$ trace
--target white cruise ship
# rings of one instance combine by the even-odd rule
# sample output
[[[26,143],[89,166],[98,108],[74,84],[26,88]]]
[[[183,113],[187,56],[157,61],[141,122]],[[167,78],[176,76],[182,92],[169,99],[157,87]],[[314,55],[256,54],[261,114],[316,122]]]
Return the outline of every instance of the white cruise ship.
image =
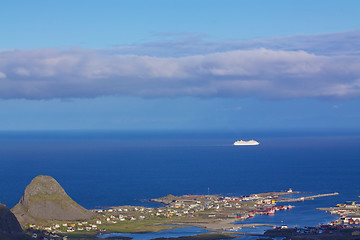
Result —
[[[259,142],[258,142],[254,140],[245,141],[241,140],[239,141],[235,141],[233,145],[259,145]]]

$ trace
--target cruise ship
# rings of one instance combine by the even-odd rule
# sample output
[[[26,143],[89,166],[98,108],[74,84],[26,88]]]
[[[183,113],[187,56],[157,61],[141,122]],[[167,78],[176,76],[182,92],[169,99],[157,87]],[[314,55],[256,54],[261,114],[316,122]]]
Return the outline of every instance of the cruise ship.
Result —
[[[245,141],[241,140],[239,141],[235,141],[233,145],[259,145],[259,142],[258,142],[254,140]]]

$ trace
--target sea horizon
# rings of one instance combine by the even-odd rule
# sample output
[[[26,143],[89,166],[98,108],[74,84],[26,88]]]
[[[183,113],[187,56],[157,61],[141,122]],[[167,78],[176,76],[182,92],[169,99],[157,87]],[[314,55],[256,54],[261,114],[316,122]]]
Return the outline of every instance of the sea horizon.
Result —
[[[128,161],[148,162],[144,154],[150,153],[153,158],[161,156],[162,160],[153,163],[159,167],[163,167],[168,157],[169,164],[173,163],[180,164],[182,161],[187,164],[195,163],[200,164],[208,161],[215,164],[219,157],[209,156],[204,150],[219,154],[226,153],[223,160],[226,164],[226,157],[233,164],[239,164],[234,158],[240,153],[248,157],[255,156],[259,164],[263,161],[267,164],[264,154],[285,151],[293,150],[298,151],[316,151],[316,147],[324,154],[329,146],[334,146],[344,148],[348,147],[357,153],[356,148],[359,144],[359,134],[355,132],[340,131],[328,132],[314,132],[310,133],[301,131],[285,132],[243,132],[241,137],[238,132],[182,132],[175,131],[171,132],[165,131],[138,132],[120,131],[35,131],[27,132],[0,131],[0,150],[2,155],[3,173],[7,167],[17,162],[29,162],[30,165],[39,164],[33,174],[26,173],[28,179],[38,173],[51,175],[54,170],[38,168],[41,164],[52,163],[52,160],[62,161],[68,165],[72,161],[77,164],[69,165],[69,169],[80,170],[82,164],[78,165],[79,161],[94,164],[101,158],[111,164],[119,164],[119,160],[114,161],[118,154],[128,157],[124,164],[129,164],[133,167]],[[254,139],[260,142],[259,146],[245,148],[232,146],[233,142],[240,139],[247,140]],[[176,157],[168,150],[185,151],[184,157],[191,158],[193,162]],[[211,183],[205,187],[190,193],[199,194],[206,192]],[[277,157],[269,155],[270,161],[274,161],[274,167],[278,161],[286,162],[287,159],[271,159]],[[145,175],[149,166],[145,165],[140,171]],[[93,150],[98,156],[85,155]],[[86,172],[96,171],[95,165],[94,168],[86,168]],[[219,188],[216,193],[226,192],[228,190]],[[288,162],[300,164],[299,160],[295,162],[288,159]],[[220,170],[214,170],[208,169],[221,175]],[[27,150],[26,154],[22,155],[21,150]],[[287,188],[278,188],[272,190],[284,190]],[[321,165],[321,159],[317,159],[317,163]],[[84,155],[80,160],[77,155]],[[327,151],[335,151],[332,147]],[[225,168],[225,174],[230,170]],[[110,155],[112,150],[115,155]],[[256,169],[256,164],[251,166]],[[288,187],[293,187],[290,182]],[[271,185],[268,189],[272,192]],[[243,193],[249,193],[249,189]],[[304,161],[305,166],[308,161]],[[73,175],[73,179],[78,178]],[[255,193],[258,188],[254,188]],[[299,189],[306,191],[308,189]],[[4,202],[5,198],[0,200]],[[326,163],[326,159],[322,160]],[[58,173],[54,175],[62,175]]]

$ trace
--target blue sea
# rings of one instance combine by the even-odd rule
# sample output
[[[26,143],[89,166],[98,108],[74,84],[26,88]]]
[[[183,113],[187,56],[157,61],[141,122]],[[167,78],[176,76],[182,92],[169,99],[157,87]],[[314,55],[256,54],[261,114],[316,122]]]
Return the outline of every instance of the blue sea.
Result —
[[[54,177],[74,200],[87,208],[97,208],[121,205],[137,205],[154,206],[146,200],[167,195],[202,194],[244,195],[253,193],[286,190],[290,188],[297,191],[311,192],[315,194],[335,192],[340,192],[339,196],[327,197],[295,204],[295,209],[277,213],[273,216],[258,216],[248,221],[271,223],[279,225],[283,222],[289,225],[309,226],[328,222],[334,219],[330,214],[318,211],[316,207],[329,207],[348,200],[359,200],[360,190],[360,132],[304,132],[173,132],[167,131],[160,132],[75,131],[71,132],[0,132],[0,202],[11,208],[18,202],[25,188],[35,176],[42,174]],[[233,146],[233,141],[255,139],[261,143],[257,146]]]

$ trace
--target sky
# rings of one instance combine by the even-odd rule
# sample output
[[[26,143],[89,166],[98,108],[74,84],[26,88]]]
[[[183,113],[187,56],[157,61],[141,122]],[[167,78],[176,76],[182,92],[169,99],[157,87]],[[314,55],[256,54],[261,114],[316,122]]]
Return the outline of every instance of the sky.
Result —
[[[332,130],[360,130],[360,21],[358,13],[360,1],[322,0],[315,1],[299,0],[199,0],[195,1],[179,0],[115,0],[48,1],[44,0],[0,0],[0,130],[169,130],[302,130],[309,129]]]

